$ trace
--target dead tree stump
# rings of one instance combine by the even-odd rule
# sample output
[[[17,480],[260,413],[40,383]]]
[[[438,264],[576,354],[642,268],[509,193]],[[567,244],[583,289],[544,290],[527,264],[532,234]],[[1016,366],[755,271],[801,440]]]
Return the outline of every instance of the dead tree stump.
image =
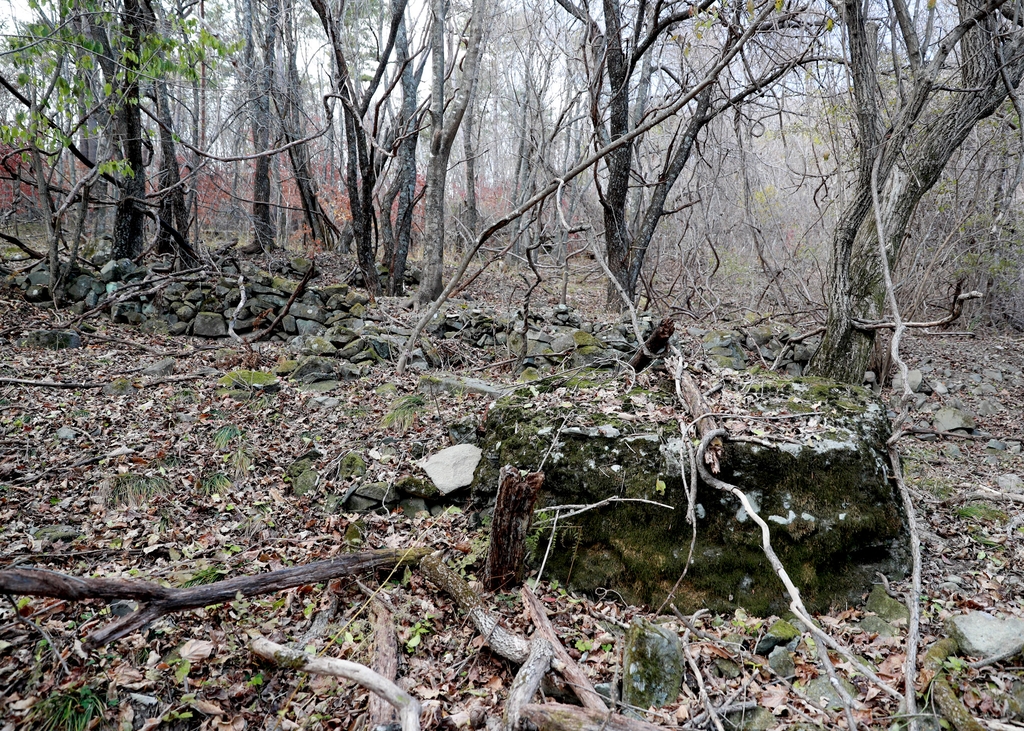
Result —
[[[674,333],[675,322],[668,318],[664,318],[652,333],[642,347],[641,346],[631,360],[630,365],[636,373],[645,369],[654,359],[668,347],[669,340]]]
[[[526,545],[526,537],[530,527],[533,509],[537,495],[544,479],[544,472],[535,472],[524,475],[512,465],[506,465],[500,470],[498,491],[492,520],[490,547],[486,565],[485,586],[491,592],[518,586],[523,580]]]

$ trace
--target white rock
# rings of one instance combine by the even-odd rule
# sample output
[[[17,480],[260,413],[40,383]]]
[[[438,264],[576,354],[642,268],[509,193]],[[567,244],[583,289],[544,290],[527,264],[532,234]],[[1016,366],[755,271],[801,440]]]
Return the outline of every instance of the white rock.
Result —
[[[461,444],[440,451],[423,460],[419,464],[424,470],[442,495],[446,495],[462,487],[468,486],[472,483],[475,470],[482,456],[482,451],[479,447],[468,444]]]
[[[1009,473],[998,476],[997,483],[1000,490],[1005,492],[1016,493],[1024,492],[1024,482],[1018,474]]]

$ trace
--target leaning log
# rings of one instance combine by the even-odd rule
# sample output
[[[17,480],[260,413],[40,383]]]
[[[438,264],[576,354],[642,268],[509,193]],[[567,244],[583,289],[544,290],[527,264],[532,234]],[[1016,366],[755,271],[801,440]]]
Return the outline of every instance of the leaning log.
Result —
[[[381,568],[399,565],[415,565],[429,550],[421,548],[402,550],[381,550],[339,555],[335,558],[251,576],[242,576],[195,587],[178,589],[142,581],[82,578],[45,570],[12,569],[0,571],[0,593],[50,597],[72,601],[99,599],[107,601],[133,600],[141,603],[137,610],[96,630],[86,640],[86,646],[95,647],[104,645],[142,628],[163,615],[223,603],[229,603],[239,598],[261,595]]]

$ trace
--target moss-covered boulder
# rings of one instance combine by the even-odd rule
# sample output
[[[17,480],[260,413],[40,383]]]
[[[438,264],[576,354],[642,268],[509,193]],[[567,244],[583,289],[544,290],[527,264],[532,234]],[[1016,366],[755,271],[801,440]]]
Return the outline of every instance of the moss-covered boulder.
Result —
[[[536,469],[550,449],[544,467],[546,478],[537,506],[592,505],[612,498],[625,499],[559,519],[545,574],[580,590],[615,589],[629,602],[659,604],[684,570],[691,536],[682,471],[690,472],[677,420],[690,418],[674,411],[674,397],[668,393],[635,392],[619,399],[615,408],[596,398],[593,411],[585,410],[586,396],[564,401],[538,398],[538,387],[530,385],[501,400],[489,412],[481,445],[484,456],[474,478],[473,495],[478,506],[492,502],[499,468],[507,463],[528,471]],[[885,442],[890,428],[883,405],[866,389],[811,379],[786,380],[768,376],[760,383],[728,387],[752,412],[791,416],[774,422],[753,422],[758,433],[762,424],[785,424],[773,447],[768,433],[756,442],[726,442],[720,477],[744,490],[771,529],[773,545],[812,611],[861,599],[877,570],[897,579],[909,568],[902,507],[890,484]],[[697,491],[697,542],[692,565],[674,600],[684,612],[704,607],[723,612],[739,605],[756,614],[785,611],[790,599],[762,553],[760,531],[733,496],[700,484]],[[535,520],[536,560],[544,555],[552,521]]]

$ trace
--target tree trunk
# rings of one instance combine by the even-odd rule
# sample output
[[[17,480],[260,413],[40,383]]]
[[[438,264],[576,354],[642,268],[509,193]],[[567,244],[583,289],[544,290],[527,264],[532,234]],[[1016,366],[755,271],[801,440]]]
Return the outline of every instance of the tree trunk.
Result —
[[[420,79],[414,71],[409,53],[408,37],[404,13],[396,35],[396,51],[398,63],[402,66],[401,80],[402,96],[399,134],[403,135],[399,143],[397,157],[399,168],[398,174],[400,181],[394,228],[395,244],[393,258],[389,263],[388,293],[393,296],[404,293],[404,279],[408,254],[411,244],[411,235],[417,171],[416,162],[416,151],[418,140],[418,121],[416,117],[417,102],[416,97]]]
[[[432,131],[426,181],[427,187],[425,209],[425,271],[416,297],[420,304],[431,302],[439,296],[443,288],[445,220],[445,190],[448,162],[455,137],[464,117],[476,78],[483,42],[482,28],[487,8],[487,0],[473,0],[468,42],[460,86],[446,111],[445,96],[445,82],[444,30],[446,14],[446,0],[432,0],[433,20],[431,35],[432,70],[431,115]]]
[[[262,71],[254,103],[255,109],[253,117],[253,137],[254,147],[257,153],[264,152],[270,148],[270,95],[272,91],[275,59],[275,44],[279,9],[278,0],[269,0],[266,22]],[[252,209],[254,242],[264,253],[274,247],[275,239],[275,223],[270,204],[271,189],[270,178],[271,156],[262,155],[256,159],[253,178],[253,196]]]
[[[133,54],[122,54],[124,69],[120,98],[122,102],[117,114],[118,122],[117,137],[129,170],[121,177],[113,230],[112,259],[126,258],[133,259],[142,254],[144,235],[145,169],[142,147],[142,128],[139,104],[139,59],[142,53],[141,46],[143,19],[139,0],[125,0],[122,12],[122,24]]]

